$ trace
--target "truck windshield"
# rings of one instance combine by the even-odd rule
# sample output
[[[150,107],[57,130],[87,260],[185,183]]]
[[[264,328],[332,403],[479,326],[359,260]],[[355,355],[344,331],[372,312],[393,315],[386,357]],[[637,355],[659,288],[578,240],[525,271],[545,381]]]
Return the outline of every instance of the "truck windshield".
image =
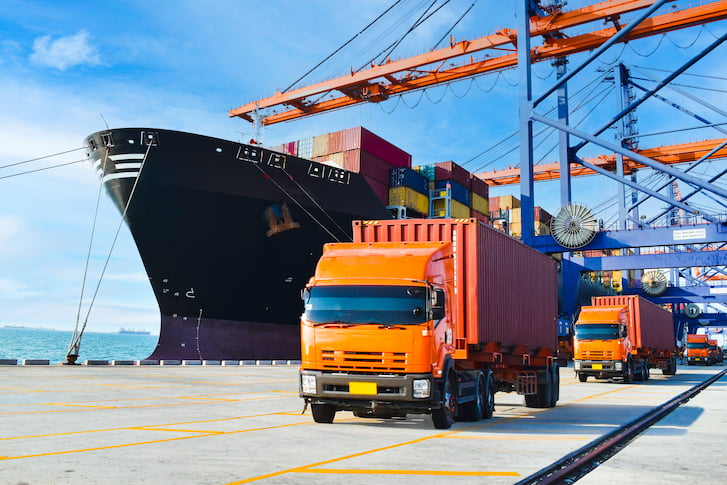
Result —
[[[426,303],[426,288],[414,286],[321,286],[311,288],[309,297],[304,303],[304,313],[303,318],[313,323],[390,324],[418,324],[423,323],[427,320]]]
[[[586,340],[590,339],[593,340],[598,339],[602,340],[619,339],[619,324],[582,324],[575,326],[575,338],[582,340]]]
[[[705,349],[708,347],[706,343],[700,342],[696,342],[698,343],[687,343],[687,348],[690,349]]]

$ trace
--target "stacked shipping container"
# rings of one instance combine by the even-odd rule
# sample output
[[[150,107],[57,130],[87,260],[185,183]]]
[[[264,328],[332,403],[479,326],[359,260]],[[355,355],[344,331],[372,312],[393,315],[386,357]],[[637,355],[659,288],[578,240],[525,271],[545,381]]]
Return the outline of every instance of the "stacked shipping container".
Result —
[[[306,139],[274,146],[272,150],[301,157],[322,163],[327,163],[354,172],[362,174],[384,205],[388,205],[389,199],[390,169],[400,167],[411,168],[411,155],[380,137],[362,127],[355,127]]]

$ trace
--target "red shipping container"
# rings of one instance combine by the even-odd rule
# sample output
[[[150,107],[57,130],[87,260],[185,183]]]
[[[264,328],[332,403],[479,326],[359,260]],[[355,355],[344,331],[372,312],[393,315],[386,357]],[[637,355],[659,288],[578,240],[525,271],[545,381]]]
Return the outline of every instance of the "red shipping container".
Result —
[[[673,314],[657,305],[637,295],[619,295],[613,296],[592,297],[592,306],[613,306],[628,307],[630,316],[630,327],[628,331],[633,348],[638,349],[649,347],[655,350],[669,351],[675,349],[674,324]]]
[[[440,162],[435,164],[435,180],[446,180],[451,179],[456,181],[466,187],[470,187],[470,172],[452,161],[448,161],[446,162]]]
[[[471,192],[475,193],[481,196],[486,199],[489,199],[489,185],[482,179],[473,174],[470,174],[470,183],[469,185]]]
[[[472,218],[476,219],[481,222],[485,224],[490,224],[490,220],[489,215],[483,214],[473,209],[470,209],[470,213]]]
[[[469,219],[417,219],[377,221],[353,221],[354,242],[387,242],[452,241],[456,260],[455,284],[457,297],[455,307],[458,325],[458,334],[465,337],[469,346],[497,342],[506,347],[513,347],[522,344],[529,346],[531,350],[546,348],[557,349],[557,308],[558,304],[556,262],[513,238],[469,217]]]
[[[390,178],[390,171],[394,166],[388,162],[364,150],[357,149],[344,152],[344,168],[350,171],[359,173],[379,182],[386,185],[388,190]]]
[[[376,195],[382,202],[385,206],[389,206],[389,188],[388,183],[383,183],[365,175],[364,174],[364,178],[370,186]]]
[[[345,130],[334,132],[329,134],[328,141],[328,153],[336,153],[346,151],[348,148],[345,147],[344,142],[345,138],[344,137]]]

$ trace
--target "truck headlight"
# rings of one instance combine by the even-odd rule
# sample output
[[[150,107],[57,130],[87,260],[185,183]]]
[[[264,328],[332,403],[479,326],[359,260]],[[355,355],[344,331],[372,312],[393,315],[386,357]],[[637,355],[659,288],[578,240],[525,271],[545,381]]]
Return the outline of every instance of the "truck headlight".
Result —
[[[580,370],[581,368],[581,362],[579,361],[574,361],[574,369],[576,370]]]
[[[413,398],[426,398],[430,397],[430,379],[417,379],[413,381]]]
[[[305,375],[301,375],[302,392],[306,394],[315,394],[317,389],[316,382],[316,375],[307,375],[303,374]]]
[[[615,370],[620,371],[622,370],[622,362],[618,361],[616,363],[615,361],[614,368]]]

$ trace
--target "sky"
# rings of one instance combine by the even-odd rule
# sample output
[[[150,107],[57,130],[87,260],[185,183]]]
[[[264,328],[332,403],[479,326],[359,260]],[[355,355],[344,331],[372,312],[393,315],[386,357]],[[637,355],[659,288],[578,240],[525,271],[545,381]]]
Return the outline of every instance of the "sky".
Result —
[[[227,117],[227,111],[285,88],[352,37],[394,2],[390,0],[349,1],[233,0],[84,1],[6,0],[0,3],[0,325],[22,325],[69,330],[86,320],[88,331],[116,331],[122,327],[159,331],[158,309],[133,241],[84,155],[83,140],[89,134],[105,128],[139,126],[179,130],[234,140],[246,140],[254,134],[249,122]],[[518,72],[511,70],[391,99],[264,128],[262,142],[268,146],[361,125],[412,154],[415,165],[452,160],[475,172],[518,165],[518,152],[501,149],[513,142],[499,143],[518,129]],[[583,104],[571,120],[594,130],[612,115],[618,102],[603,73],[619,60],[659,79],[697,53],[727,30],[725,21],[614,47],[568,85],[574,101]],[[403,0],[379,31],[368,31],[303,82],[312,83],[346,73],[352,66],[360,67],[402,33],[429,0]],[[644,104],[638,110],[641,147],[716,138],[724,135],[705,130],[646,136],[651,133],[699,125],[697,121],[659,102]],[[517,28],[517,2],[479,1],[451,33],[456,40],[473,39],[504,28]],[[454,0],[402,42],[392,56],[393,60],[429,51],[473,1]],[[719,106],[725,106],[723,50],[722,46],[688,72],[698,75],[680,77],[681,87]],[[573,199],[605,211],[597,216],[612,219],[615,185],[602,177],[575,179]],[[536,203],[555,213],[559,209],[558,184],[536,183]],[[554,69],[547,61],[533,67],[533,90],[537,94],[554,81]],[[544,161],[555,161],[551,135],[537,148]],[[517,186],[493,189],[491,195],[520,192]],[[684,97],[679,102],[701,113],[705,108]],[[706,177],[715,173],[718,167],[712,165],[694,172]],[[606,152],[596,147],[585,150],[584,157]],[[567,10],[590,2],[570,0]],[[570,60],[574,66],[585,59],[585,53]],[[69,164],[51,170],[31,171],[59,164]],[[19,162],[69,152],[30,163]],[[724,118],[711,113],[715,123]]]

